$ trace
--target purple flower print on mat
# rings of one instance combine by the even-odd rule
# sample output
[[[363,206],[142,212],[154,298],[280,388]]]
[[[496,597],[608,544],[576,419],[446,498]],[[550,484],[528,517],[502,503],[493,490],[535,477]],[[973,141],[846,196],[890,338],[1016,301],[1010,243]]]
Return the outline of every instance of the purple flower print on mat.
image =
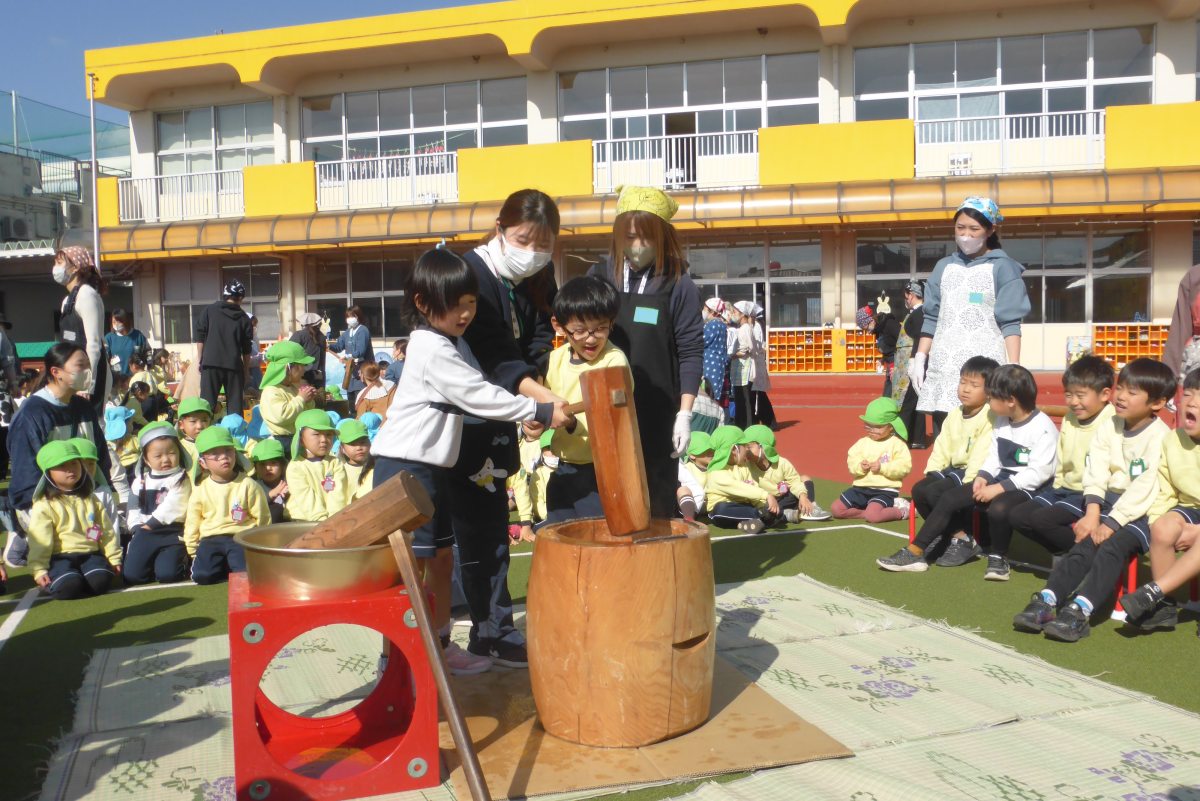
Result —
[[[236,790],[235,781],[233,776],[223,776],[203,786],[203,792],[202,801],[236,801]]]
[[[1141,749],[1122,753],[1122,761],[1137,767],[1143,770],[1157,773],[1172,770],[1174,765],[1166,761],[1163,755],[1157,752]]]
[[[916,662],[912,660],[896,656],[883,657],[879,661],[880,665],[895,669],[908,669],[916,666]]]
[[[908,698],[915,694],[919,688],[898,680],[874,680],[861,683],[859,687],[874,696],[880,698]]]
[[[1162,793],[1149,794],[1142,792],[1136,792],[1121,796],[1119,801],[1173,801],[1173,797]]]

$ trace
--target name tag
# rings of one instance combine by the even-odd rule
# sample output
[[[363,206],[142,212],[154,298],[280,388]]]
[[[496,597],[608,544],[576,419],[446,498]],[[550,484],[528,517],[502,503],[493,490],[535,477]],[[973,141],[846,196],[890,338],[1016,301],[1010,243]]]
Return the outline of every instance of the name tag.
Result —
[[[968,302],[972,304],[978,305],[984,303],[984,297],[983,293],[979,292],[971,292],[968,296]]]
[[[657,309],[639,306],[635,308],[633,318],[634,322],[651,325],[657,325],[659,317],[659,312]]]
[[[1146,466],[1144,460],[1140,459],[1135,459],[1130,464],[1129,473],[1131,478],[1136,478],[1146,472]]]
[[[1030,450],[1026,448],[1018,448],[1015,453],[1015,460],[1018,465],[1028,465],[1029,462]]]
[[[75,341],[76,337],[76,333],[73,331],[63,331],[62,334],[64,341]]]
[[[326,475],[321,483],[322,489],[326,492],[332,492],[335,488],[335,480],[331,474],[326,474]]]
[[[86,536],[89,541],[97,542],[101,539],[102,531],[100,527],[94,523],[86,529]]]

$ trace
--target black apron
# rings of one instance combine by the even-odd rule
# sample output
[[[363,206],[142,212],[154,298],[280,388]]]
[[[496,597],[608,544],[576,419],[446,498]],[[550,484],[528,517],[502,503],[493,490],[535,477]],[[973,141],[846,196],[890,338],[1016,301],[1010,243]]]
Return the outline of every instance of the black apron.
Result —
[[[680,401],[679,371],[670,301],[673,282],[654,293],[639,294],[635,291],[626,291],[618,284],[621,303],[611,340],[628,357],[634,382],[634,401],[646,469],[652,517],[666,519],[676,516],[676,489],[678,485],[678,461],[670,455],[673,450],[672,433]]]
[[[77,296],[82,284],[71,290],[63,307],[60,322],[60,334],[59,341],[70,342],[86,349],[88,339],[82,318],[75,310]],[[109,385],[108,376],[110,369],[108,350],[102,337],[100,347],[99,363],[90,365],[94,375],[94,385],[91,391],[90,403],[97,410],[98,420],[103,421],[105,417],[106,389]]]

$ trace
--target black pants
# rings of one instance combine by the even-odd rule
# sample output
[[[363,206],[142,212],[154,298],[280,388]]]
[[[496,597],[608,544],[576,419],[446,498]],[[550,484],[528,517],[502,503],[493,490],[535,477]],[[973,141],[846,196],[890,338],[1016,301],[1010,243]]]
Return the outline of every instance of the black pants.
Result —
[[[788,509],[796,509],[800,505],[797,496],[789,492],[776,498],[781,512],[777,515],[770,513],[765,506],[761,508],[748,504],[732,502],[719,502],[709,512],[710,521],[718,527],[732,529],[737,527],[739,523],[749,520],[759,519],[768,527],[775,525],[783,519],[783,510]]]
[[[226,399],[226,406],[225,413],[242,416],[244,409],[244,398],[245,372],[240,368],[235,370],[215,367],[202,367],[201,371],[200,392],[201,397],[208,401],[215,411],[220,393],[224,387]]]
[[[9,467],[9,453],[7,447],[8,426],[0,426],[0,481],[7,479]]]
[[[777,429],[778,425],[776,416],[771,402],[766,391],[760,391],[752,390],[752,395],[751,400],[753,405],[752,418],[755,423],[766,425],[773,430]]]
[[[144,584],[156,581],[160,583],[174,583],[188,579],[186,549],[180,538],[182,531],[181,526],[171,526],[161,530],[139,529],[132,538],[127,549],[123,567],[123,576],[129,584]]]
[[[986,506],[987,532],[990,543],[987,551],[989,555],[1007,556],[1011,543],[1013,530],[1012,521],[1012,511],[1030,500],[1030,494],[1022,490],[1015,490],[1002,493]]]
[[[900,419],[906,427],[909,435],[908,442],[910,446],[927,446],[928,442],[926,428],[925,413],[917,411],[918,394],[913,387],[909,386],[900,408]]]
[[[115,574],[106,557],[100,552],[87,553],[55,554],[50,557],[48,571],[51,581],[49,591],[56,600],[73,600],[106,593],[109,589]]]
[[[734,426],[744,429],[752,424],[753,416],[753,392],[750,384],[731,387],[731,395],[735,405]]]
[[[1074,545],[1060,561],[1049,577],[1046,587],[1054,593],[1061,607],[1073,594],[1084,597],[1097,608],[1105,604],[1111,597],[1118,581],[1130,558],[1141,551],[1141,539],[1127,528],[1122,528],[1097,547],[1090,537]]]
[[[914,545],[927,550],[940,538],[956,531],[964,513],[971,515],[977,506],[973,496],[973,485],[968,485],[945,490],[915,537]],[[1012,491],[1001,494],[985,507],[986,528],[979,533],[979,540],[990,545],[989,552],[1004,556],[1011,540],[1011,525],[1009,518],[1013,506],[1028,500],[1030,495],[1023,491]],[[963,530],[970,531],[969,516]]]
[[[943,476],[939,473],[929,473],[913,486],[912,493],[913,502],[920,516],[927,520],[945,493],[951,490],[961,488],[962,484],[960,480]]]
[[[591,517],[603,517],[604,513],[599,496],[594,464],[576,464],[561,462],[558,468],[550,476],[546,490],[546,502],[547,512],[546,523],[550,524]]]
[[[1048,550],[1051,554],[1062,554],[1072,549],[1075,544],[1075,535],[1071,525],[1080,519],[1078,514],[1070,508],[1057,504],[1048,506],[1035,501],[1029,501],[1013,508],[1010,520],[1013,528]]]

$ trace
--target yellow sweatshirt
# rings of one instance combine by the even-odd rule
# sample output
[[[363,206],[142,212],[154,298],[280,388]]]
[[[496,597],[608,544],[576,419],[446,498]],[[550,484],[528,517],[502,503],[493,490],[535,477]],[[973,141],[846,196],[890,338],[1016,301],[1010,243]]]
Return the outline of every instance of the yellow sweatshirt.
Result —
[[[1190,438],[1183,429],[1178,429],[1164,438],[1158,468],[1158,493],[1148,515],[1151,522],[1175,507],[1200,508],[1200,444]]]
[[[1125,420],[1110,415],[1095,428],[1083,477],[1085,503],[1101,503],[1107,491],[1121,493],[1104,522],[1115,530],[1147,514],[1158,493],[1158,467],[1162,452],[1162,442],[1170,433],[1170,428],[1157,417],[1135,434],[1129,436],[1125,430]]]
[[[219,482],[207,474],[203,474],[190,494],[184,526],[184,542],[189,555],[194,556],[201,539],[213,536],[226,536],[257,527],[271,524],[269,501],[267,494],[253,476],[239,471],[230,481],[223,483]]]
[[[546,377],[546,386],[555,394],[570,403],[582,402],[583,398],[580,376],[590,370],[616,366],[629,367],[624,353],[609,342],[593,362],[585,363],[574,361],[569,343],[559,347],[550,354]],[[565,461],[578,464],[587,464],[593,461],[587,434],[588,430],[586,414],[576,415],[576,425],[572,433],[562,429],[555,430],[550,448]]]
[[[989,453],[994,423],[994,415],[985,405],[969,417],[964,417],[961,405],[949,412],[934,443],[926,468],[926,473],[948,469],[964,469],[963,484],[969,484],[973,481]]]
[[[167,382],[165,369],[156,366],[146,370],[140,371],[132,375],[130,381],[131,385],[139,381],[145,383],[151,387],[152,391],[156,391],[165,397],[170,397],[171,393]]]
[[[131,433],[113,444],[113,449],[121,466],[127,468],[133,466],[137,461],[140,455],[140,450],[138,444],[137,437]]]
[[[122,554],[119,538],[115,536],[113,524],[99,499],[94,494],[81,497],[73,495],[60,495],[51,499],[41,497],[33,502],[27,531],[29,547],[28,564],[35,580],[47,574],[51,555],[103,552],[112,566],[121,566]]]
[[[512,489],[518,520],[524,523],[530,523],[546,519],[547,514],[546,501],[546,488],[552,472],[550,468],[541,463],[542,449],[538,438],[530,439],[519,433],[519,468],[509,477],[507,486]]]
[[[287,385],[277,385],[262,389],[259,404],[262,417],[270,433],[275,436],[290,436],[295,434],[295,419],[304,411],[314,407],[313,402],[304,400],[295,388]]]
[[[366,465],[355,465],[343,459],[342,463],[345,470],[351,491],[351,500],[358,499],[369,493],[373,488],[373,464],[369,459]]]
[[[179,442],[180,444],[188,454],[192,465],[199,465],[199,454],[194,440],[190,440],[186,438],[181,434],[179,438]]]
[[[899,489],[912,468],[911,456],[905,441],[894,435],[882,441],[876,441],[864,436],[852,445],[847,455],[847,466],[854,479],[853,486],[866,488]],[[879,473],[864,471],[861,466],[862,461],[872,462],[883,457]]]
[[[289,462],[286,471],[289,493],[286,507],[289,517],[294,521],[320,522],[344,508],[354,498],[354,488],[341,461],[332,455],[318,460],[298,459]]]
[[[765,490],[773,495],[779,495],[779,483],[786,483],[790,492],[795,496],[806,495],[807,491],[798,472],[789,460],[784,457],[780,456],[778,462],[770,466],[765,472],[750,467],[751,473],[755,476],[757,483]]]
[[[1114,418],[1114,409],[1109,403],[1085,425],[1081,425],[1073,412],[1068,412],[1062,423],[1057,449],[1057,465],[1053,488],[1058,489],[1066,489],[1078,492],[1084,492],[1085,477],[1091,445],[1093,438],[1101,427],[1109,425]]]
[[[760,508],[764,506],[769,495],[774,495],[759,485],[749,468],[741,465],[728,465],[716,470],[709,469],[705,475],[705,491],[707,508],[711,512],[717,504],[726,502],[750,504]]]

